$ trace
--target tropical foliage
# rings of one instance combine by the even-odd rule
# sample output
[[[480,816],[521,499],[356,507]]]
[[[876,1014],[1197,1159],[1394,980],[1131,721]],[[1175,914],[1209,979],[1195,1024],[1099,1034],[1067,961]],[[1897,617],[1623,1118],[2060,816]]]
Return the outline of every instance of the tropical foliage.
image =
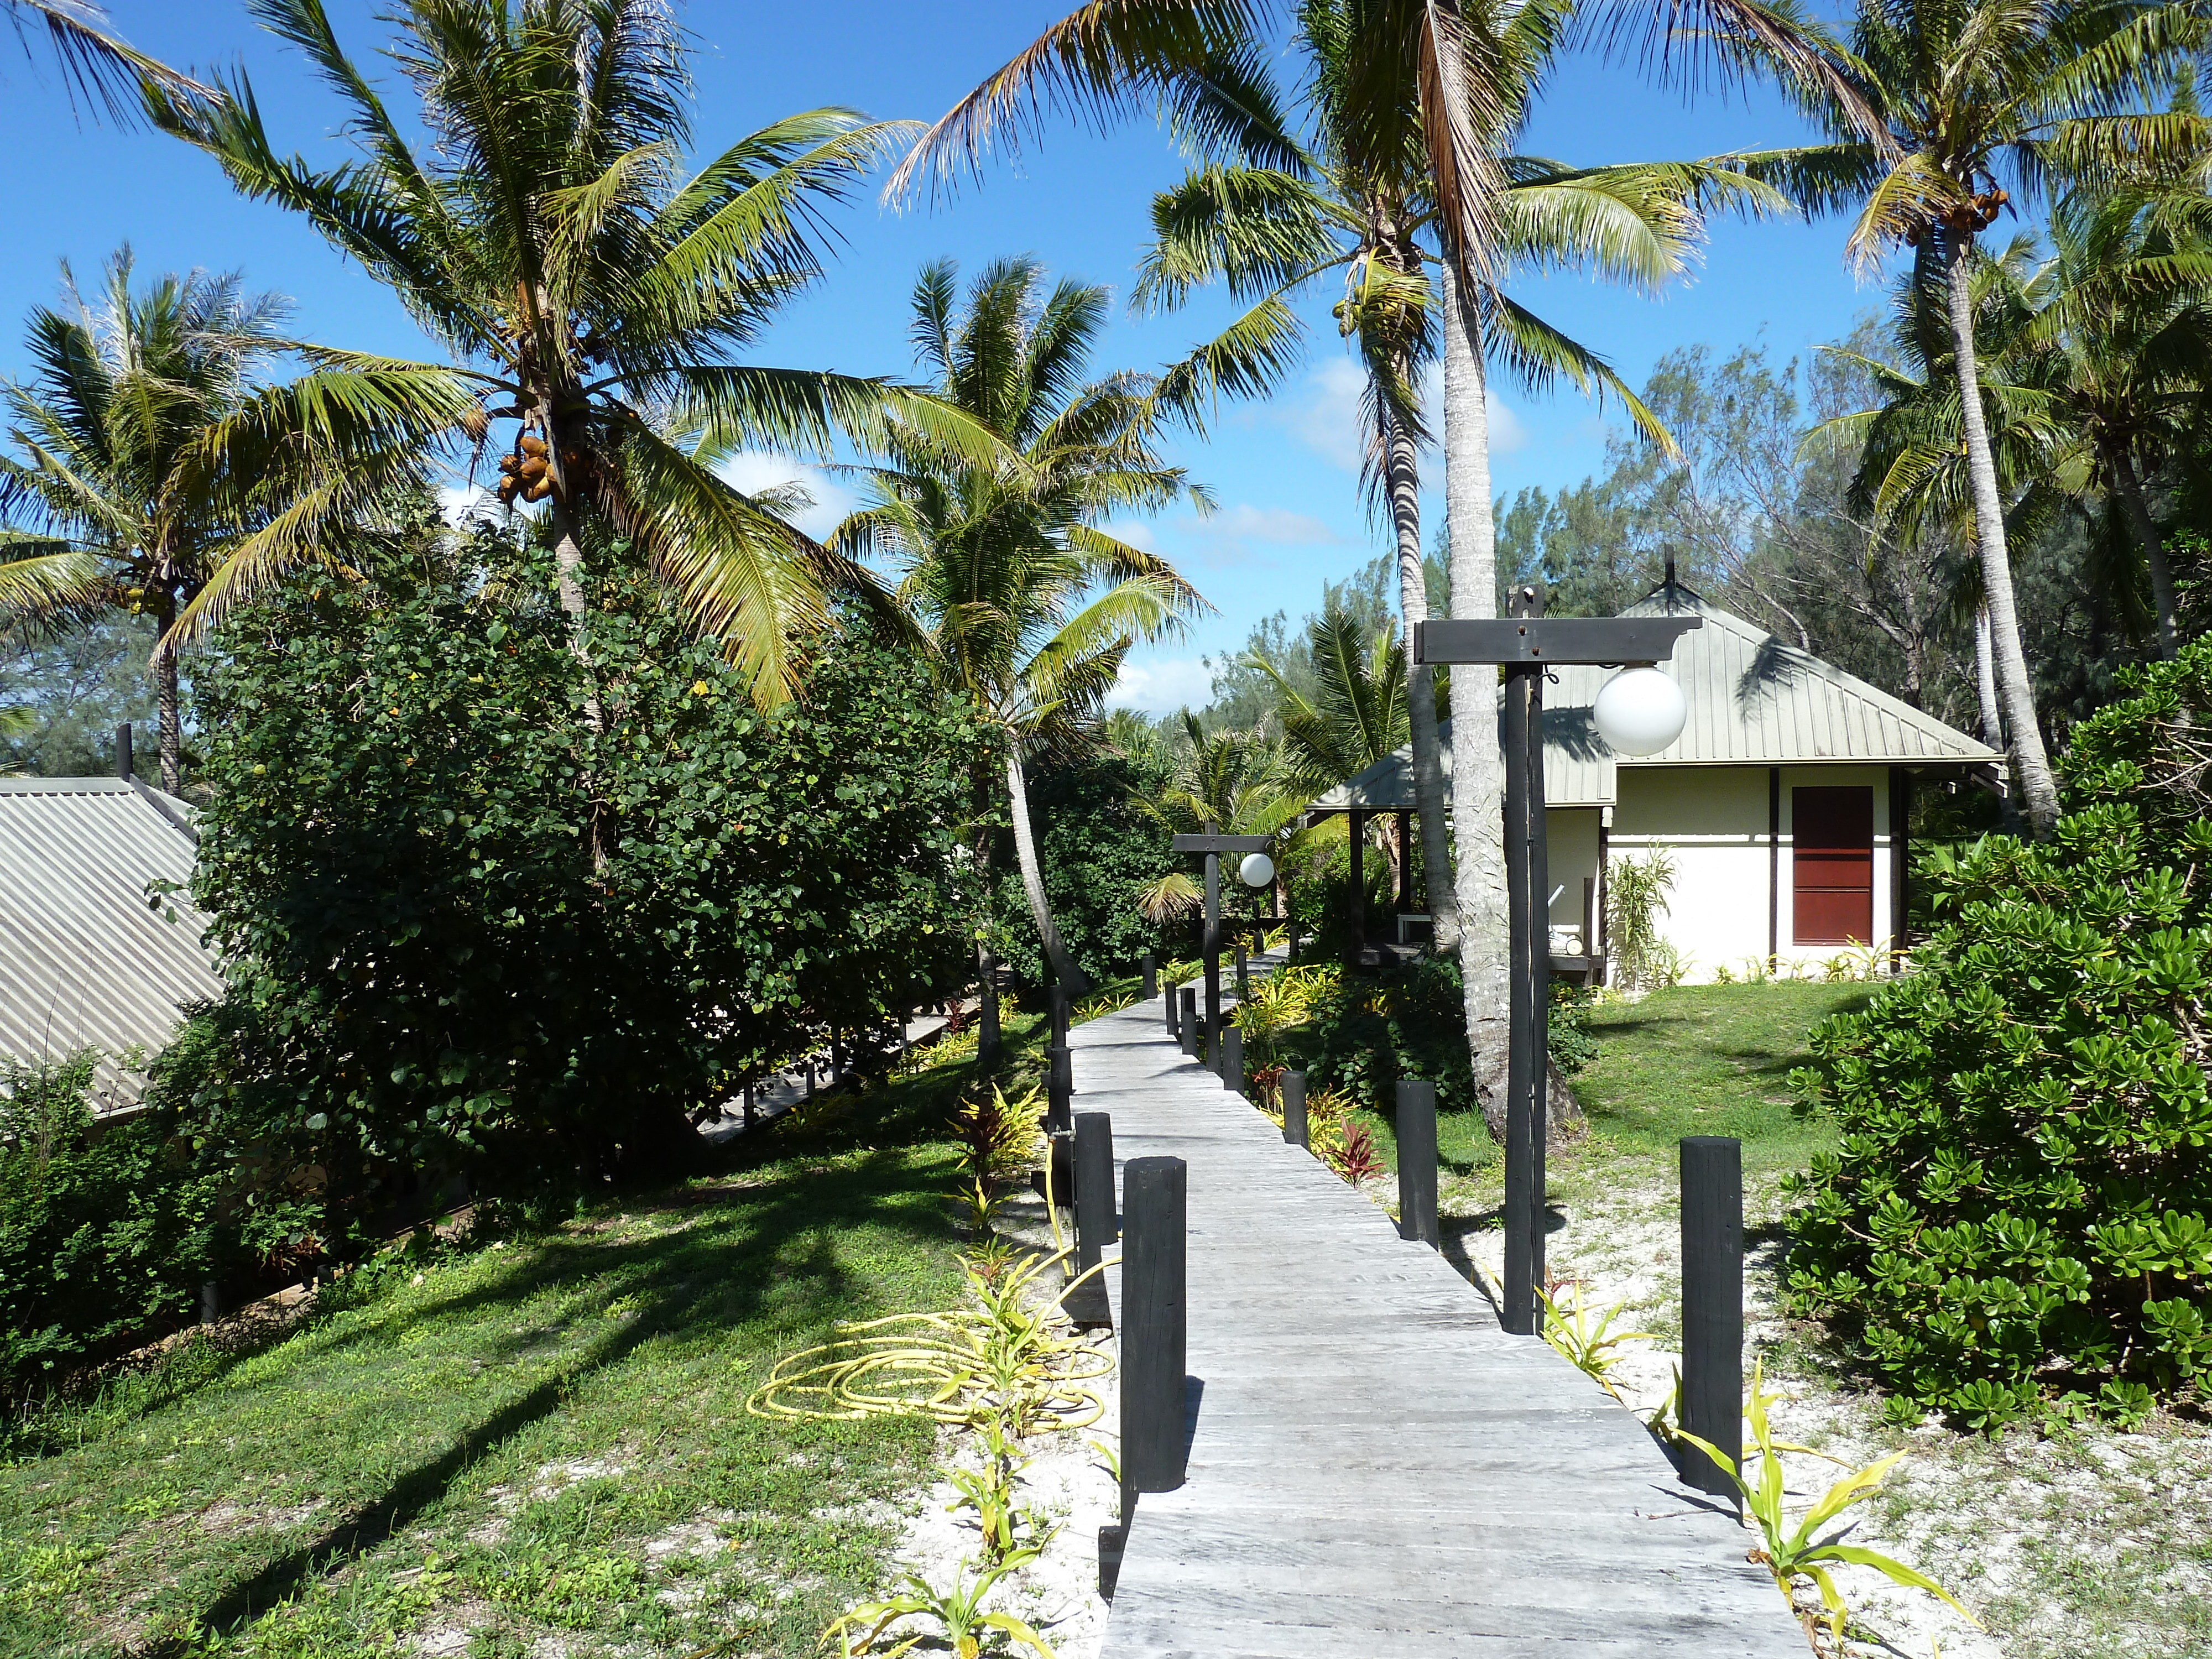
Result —
[[[1201,603],[1171,565],[1102,527],[1114,514],[1154,512],[1180,498],[1208,504],[1182,471],[1161,459],[1151,378],[1127,373],[1085,382],[1091,350],[1109,313],[1106,289],[1065,279],[1047,292],[1043,270],[1033,259],[1012,258],[987,267],[962,302],[949,260],[925,268],[914,290],[912,337],[939,398],[993,436],[1006,453],[981,461],[944,444],[928,428],[895,423],[884,437],[890,460],[863,471],[869,499],[839,526],[830,544],[843,556],[888,560],[900,573],[898,599],[919,625],[924,648],[946,686],[972,699],[997,739],[1000,777],[979,785],[978,824],[1003,784],[1023,889],[1044,952],[1057,979],[1073,994],[1087,988],[1055,924],[1036,851],[1025,765],[1039,755],[1068,755],[1097,742],[1103,702],[1132,644],[1170,632]]]
[[[1842,1139],[1800,1182],[1788,1289],[1797,1311],[1816,1316],[1880,1377],[1905,1421],[1931,1409],[1990,1429],[2025,1414],[2097,1408],[2131,1421],[2160,1394],[2198,1386],[2212,1370],[2212,1217],[2205,1210],[2212,1101],[2200,1012],[2212,968],[2212,923],[2201,874],[2212,854],[2204,722],[2212,708],[2212,643],[2199,642],[2133,678],[2126,699],[2077,727],[2065,757],[2066,810],[2046,843],[1996,837],[1927,861],[1941,924],[1918,954],[1918,970],[1815,1033],[1816,1064],[1795,1078],[1805,1106],[1834,1118]]]
[[[821,213],[851,191],[899,131],[837,108],[805,112],[770,125],[687,169],[691,120],[687,38],[659,1],[411,0],[394,10],[389,49],[432,142],[422,146],[342,46],[321,0],[254,0],[254,15],[301,53],[340,102],[356,158],[326,167],[278,152],[242,73],[213,104],[150,93],[160,125],[211,154],[241,193],[301,215],[339,251],[393,289],[413,319],[450,354],[447,363],[403,362],[324,347],[309,353],[319,370],[255,415],[274,430],[305,423],[402,433],[481,467],[495,453],[500,499],[541,506],[550,523],[561,604],[580,651],[588,544],[624,571],[647,571],[695,630],[726,651],[764,708],[787,698],[837,590],[872,591],[862,574],[716,472],[714,456],[746,445],[818,452],[839,432],[879,435],[891,414],[947,445],[994,455],[997,445],[973,423],[880,380],[761,366],[741,357],[778,310],[823,272]],[[315,533],[348,504],[338,489],[312,493],[225,560],[179,622],[196,631],[301,563],[335,564]]]
[[[256,377],[285,343],[276,331],[285,308],[274,296],[247,295],[236,277],[166,276],[138,287],[128,248],[109,260],[96,304],[81,294],[64,264],[65,308],[34,310],[27,333],[35,370],[29,382],[0,385],[10,453],[0,453],[0,616],[33,623],[82,623],[105,611],[149,617],[165,635],[227,561],[286,509],[292,489],[313,486],[289,465],[239,465],[229,444],[235,421],[257,396]],[[176,652],[162,647],[155,655],[162,787],[174,793],[181,782],[182,710]],[[359,466],[411,471],[404,457],[352,457]]]
[[[333,1242],[412,1170],[465,1171],[481,1188],[574,1187],[678,1165],[698,1151],[685,1119],[832,1036],[865,1054],[906,1010],[963,981],[974,893],[957,836],[977,736],[969,714],[939,696],[924,668],[855,625],[821,647],[806,701],[763,714],[746,677],[637,584],[610,583],[586,623],[606,728],[579,757],[570,721],[589,692],[544,549],[477,534],[436,568],[437,542],[363,584],[289,584],[228,625],[228,653],[204,688],[213,801],[204,818],[195,893],[229,963],[231,992],[170,1058],[162,1086],[253,1194],[280,1194],[314,1167]],[[539,784],[592,768],[621,831],[604,861],[591,852],[588,802]]]

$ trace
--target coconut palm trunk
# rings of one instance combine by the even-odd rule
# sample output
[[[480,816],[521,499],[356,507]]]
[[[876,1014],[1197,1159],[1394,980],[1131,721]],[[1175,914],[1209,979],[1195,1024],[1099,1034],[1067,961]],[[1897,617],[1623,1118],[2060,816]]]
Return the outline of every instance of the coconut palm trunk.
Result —
[[[1054,919],[1037,858],[1024,772],[1016,744],[1010,740],[1006,754],[1006,772],[1016,852],[1024,890],[1048,960],[1056,978],[1072,998],[1089,989],[1089,982],[1068,953]]]
[[[172,796],[181,793],[181,732],[180,676],[177,652],[156,648],[152,665],[156,684],[159,763],[162,788]],[[164,637],[173,623],[178,605],[173,593],[166,596],[159,618]]]
[[[1987,746],[2002,750],[2004,746],[2003,728],[1996,681],[1990,614],[1986,605],[1977,606],[1974,629],[1976,679],[1981,738]]]
[[[1453,781],[1452,825],[1455,841],[1455,889],[1466,1013],[1477,1084],[1492,1100],[1502,1101],[1508,1051],[1510,921],[1502,833],[1503,762],[1499,746],[1495,674],[1472,667],[1451,676]],[[1463,299],[1449,260],[1443,262],[1443,343],[1447,503],[1451,605],[1455,617],[1481,618],[1496,615],[1496,561],[1480,322],[1474,304]]]
[[[2179,627],[2177,600],[2172,574],[2155,524],[2151,516],[2129,445],[2110,441],[2104,446],[2109,471],[2130,526],[2143,552],[2153,595],[2160,659],[2172,660],[2178,652]]]
[[[2014,770],[2025,800],[2026,815],[2033,835],[2047,836],[2059,815],[2055,782],[2040,732],[2021,642],[1996,472],[1981,400],[1972,317],[1971,238],[1954,234],[1944,236],[1947,298],[1976,523],[1978,550],[1991,635],[1991,656]]]
[[[1413,661],[1414,629],[1427,618],[1427,596],[1420,534],[1418,455],[1412,438],[1401,424],[1386,415],[1387,479],[1396,540],[1401,607],[1407,646],[1407,701],[1414,787],[1428,908],[1432,917],[1437,949],[1455,951],[1459,943],[1458,908],[1452,885],[1441,757],[1441,739],[1435,712],[1432,667]]]

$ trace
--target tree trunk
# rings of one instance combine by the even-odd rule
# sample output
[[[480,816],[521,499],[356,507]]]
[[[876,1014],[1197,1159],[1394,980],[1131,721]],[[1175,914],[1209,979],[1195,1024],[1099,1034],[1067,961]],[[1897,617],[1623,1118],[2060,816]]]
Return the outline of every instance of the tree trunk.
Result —
[[[1945,240],[1947,294],[1976,524],[1978,548],[1989,617],[1997,688],[2011,744],[2010,750],[2031,830],[2038,837],[2047,836],[2059,815],[2056,787],[2039,728],[2020,632],[1998,482],[1980,398],[1972,310],[1970,240],[1951,235]]]
[[[2003,750],[2005,744],[1995,674],[1990,615],[1986,605],[1977,608],[1974,629],[1976,677],[1981,740],[1990,748]]]
[[[179,608],[174,596],[170,596],[160,617],[161,645],[157,645],[154,665],[156,683],[159,762],[162,789],[173,796],[181,793],[181,736],[180,678],[178,653],[168,637]]]
[[[1471,1059],[1479,1091],[1502,1100],[1507,1066],[1510,927],[1504,866],[1497,674],[1491,669],[1470,665],[1450,676],[1453,774],[1452,823],[1455,842],[1455,890]],[[1488,618],[1496,615],[1496,558],[1480,314],[1471,296],[1461,296],[1449,260],[1443,264],[1445,448],[1451,612],[1457,618]]]
[[[1434,947],[1439,951],[1456,951],[1459,940],[1456,896],[1452,889],[1438,722],[1436,717],[1432,667],[1412,662],[1414,630],[1427,617],[1427,595],[1420,533],[1418,457],[1411,437],[1386,416],[1387,474],[1396,541],[1401,606],[1406,637],[1413,772],[1428,907],[1433,918]]]
[[[1036,854],[1024,772],[1015,740],[1009,738],[1006,761],[1006,771],[1016,851],[1023,886],[1045,954],[1057,979],[1072,998],[1083,994],[1090,984],[1067,952],[1051,912]]]
[[[549,500],[555,534],[556,595],[568,628],[569,650],[582,672],[586,724],[594,741],[605,730],[604,710],[585,634],[586,600],[581,577],[582,556],[577,532],[574,495],[564,458],[565,445],[553,413],[560,401],[550,387],[534,394],[540,435],[548,447],[547,467],[553,489]],[[605,802],[600,799],[593,768],[587,759],[580,769],[587,804],[589,846],[595,875],[604,872],[611,856],[611,832]],[[574,398],[576,388],[570,387],[567,394]]]
[[[2160,659],[2172,660],[2178,653],[2179,627],[2177,600],[2171,570],[2127,445],[2104,444],[2114,488],[2143,552],[2154,599]]]
[[[997,962],[987,942],[980,939],[976,946],[979,993],[979,1026],[977,1062],[980,1068],[988,1071],[997,1063],[1000,1047],[1000,1019],[996,981]]]

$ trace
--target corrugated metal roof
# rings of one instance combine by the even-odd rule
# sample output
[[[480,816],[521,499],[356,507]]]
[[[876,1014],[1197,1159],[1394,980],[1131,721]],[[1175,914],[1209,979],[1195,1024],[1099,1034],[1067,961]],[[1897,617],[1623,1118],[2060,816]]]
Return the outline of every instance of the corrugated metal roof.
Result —
[[[1696,614],[1705,624],[1683,636],[1667,669],[1684,690],[1689,712],[1681,738],[1659,755],[1626,762],[1616,757],[1595,731],[1590,706],[1613,671],[1592,665],[1560,665],[1545,687],[1546,802],[1557,806],[1606,805],[1614,802],[1616,767],[1725,764],[1996,764],[2001,753],[1678,585],[1662,587],[1621,615]],[[1414,805],[1408,747],[1379,762],[1312,802],[1310,811],[1410,810]],[[1443,762],[1448,790],[1450,773],[1448,747]]]
[[[147,890],[154,881],[189,882],[196,854],[185,804],[119,778],[0,779],[0,1054],[25,1062],[65,1055],[88,1046],[102,1051],[97,1103],[103,1110],[131,1105],[143,1088],[143,1079],[120,1069],[114,1058],[133,1045],[155,1054],[168,1041],[185,1002],[219,995],[222,988],[214,957],[202,943],[206,921],[180,892],[150,905]]]

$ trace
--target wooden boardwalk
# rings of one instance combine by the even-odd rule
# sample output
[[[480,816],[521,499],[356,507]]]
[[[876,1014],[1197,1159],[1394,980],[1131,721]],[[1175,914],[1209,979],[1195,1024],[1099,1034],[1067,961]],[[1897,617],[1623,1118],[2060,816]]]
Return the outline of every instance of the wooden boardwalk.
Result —
[[[1765,1572],[1745,1560],[1752,1534],[1681,1484],[1638,1420],[1538,1340],[1504,1334],[1487,1301],[1432,1249],[1399,1240],[1393,1223],[1173,1045],[1156,1000],[1091,1021],[1073,1031],[1077,1110],[1111,1113],[1116,1159],[1170,1154],[1188,1162],[1188,1365],[1193,1419],[1187,1482],[1178,1492],[1142,1497],[1130,1529],[1101,1659],[1445,1659],[1446,1656],[1697,1655],[1698,1659],[1802,1659],[1805,1640]]]

